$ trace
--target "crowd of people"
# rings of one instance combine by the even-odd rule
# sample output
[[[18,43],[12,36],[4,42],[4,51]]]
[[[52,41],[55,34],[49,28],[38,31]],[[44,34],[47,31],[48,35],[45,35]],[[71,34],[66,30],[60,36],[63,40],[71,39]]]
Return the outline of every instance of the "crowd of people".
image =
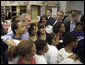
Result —
[[[84,19],[81,18],[80,21],[78,21],[79,15],[77,11],[75,10],[74,9],[71,13],[70,11],[66,12],[66,15],[64,15],[64,12],[60,10],[57,13],[56,19],[55,20],[52,16],[51,18],[52,12],[52,10],[48,9],[47,11],[47,15],[44,15],[40,17],[40,21],[39,21],[38,25],[34,25],[36,24],[31,22],[31,17],[30,15],[26,13],[22,13],[16,20],[16,18],[12,20],[12,23],[10,28],[10,32],[6,33],[2,26],[1,33],[1,63],[4,64],[84,64]]]

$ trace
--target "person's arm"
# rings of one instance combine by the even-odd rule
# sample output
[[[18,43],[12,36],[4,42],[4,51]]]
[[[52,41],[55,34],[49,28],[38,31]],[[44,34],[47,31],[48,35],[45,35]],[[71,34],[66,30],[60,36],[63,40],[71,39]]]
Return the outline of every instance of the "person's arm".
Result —
[[[78,59],[78,55],[74,54],[71,55],[67,58],[70,58],[76,60]]]
[[[12,39],[13,35],[14,35],[12,31],[3,36],[1,36],[1,38],[3,41],[5,43],[7,39]]]
[[[70,58],[66,58],[59,63],[60,64],[76,64],[74,60]]]
[[[7,45],[10,46],[17,46],[17,44],[11,39],[7,39],[6,42]]]
[[[12,31],[6,34],[6,35],[1,37],[1,38],[3,41],[5,43],[10,46],[16,46],[15,42],[12,40],[13,35],[14,35]]]

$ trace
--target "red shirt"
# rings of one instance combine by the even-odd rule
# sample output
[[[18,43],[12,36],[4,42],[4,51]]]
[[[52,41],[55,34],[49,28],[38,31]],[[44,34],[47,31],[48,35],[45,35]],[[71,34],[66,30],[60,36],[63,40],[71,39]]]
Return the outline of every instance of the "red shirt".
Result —
[[[30,63],[26,63],[22,61],[22,60],[21,58],[18,62],[18,64],[36,64],[35,60],[32,58],[32,61]]]

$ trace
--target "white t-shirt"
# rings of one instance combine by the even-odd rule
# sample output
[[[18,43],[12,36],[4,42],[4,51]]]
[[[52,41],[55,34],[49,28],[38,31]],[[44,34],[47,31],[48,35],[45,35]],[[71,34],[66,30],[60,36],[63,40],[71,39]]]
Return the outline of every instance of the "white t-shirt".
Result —
[[[48,44],[48,46],[49,50],[44,54],[44,56],[49,63],[52,64],[58,64],[58,60],[57,57],[58,54],[58,50],[55,46],[51,45]]]
[[[36,64],[47,64],[47,62],[43,55],[38,55],[36,53],[34,57]]]
[[[59,63],[69,56],[73,54],[74,53],[69,53],[65,51],[65,48],[61,48],[63,49],[60,49],[57,57]]]
[[[61,62],[58,64],[82,64],[84,63],[80,62],[80,60],[75,60],[70,58],[66,58]]]
[[[20,40],[14,39],[12,39],[16,44],[17,46],[20,42]],[[10,46],[9,47],[10,49]]]
[[[8,64],[17,64],[17,63],[19,59],[18,55],[15,59],[14,57],[11,61],[8,61]]]
[[[17,46],[19,44],[21,40],[19,40],[13,39],[13,40],[16,44]]]
[[[47,25],[46,28],[46,32],[50,34],[53,33],[52,27],[53,28],[51,25]]]

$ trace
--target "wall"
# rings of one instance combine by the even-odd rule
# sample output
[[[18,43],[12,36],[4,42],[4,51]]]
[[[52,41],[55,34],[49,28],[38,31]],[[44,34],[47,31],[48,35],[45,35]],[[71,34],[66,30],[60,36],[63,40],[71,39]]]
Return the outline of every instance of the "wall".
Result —
[[[60,5],[60,10],[63,10],[64,12],[75,9],[76,10],[80,10],[83,15],[84,13],[84,1],[59,1]]]
[[[67,1],[60,1],[59,0],[60,10],[64,10],[62,11],[66,12]]]
[[[24,5],[28,5],[28,1],[1,1],[1,6],[13,6]]]
[[[70,4],[70,11],[71,9],[80,10],[83,15],[84,13],[84,1],[71,1]]]

